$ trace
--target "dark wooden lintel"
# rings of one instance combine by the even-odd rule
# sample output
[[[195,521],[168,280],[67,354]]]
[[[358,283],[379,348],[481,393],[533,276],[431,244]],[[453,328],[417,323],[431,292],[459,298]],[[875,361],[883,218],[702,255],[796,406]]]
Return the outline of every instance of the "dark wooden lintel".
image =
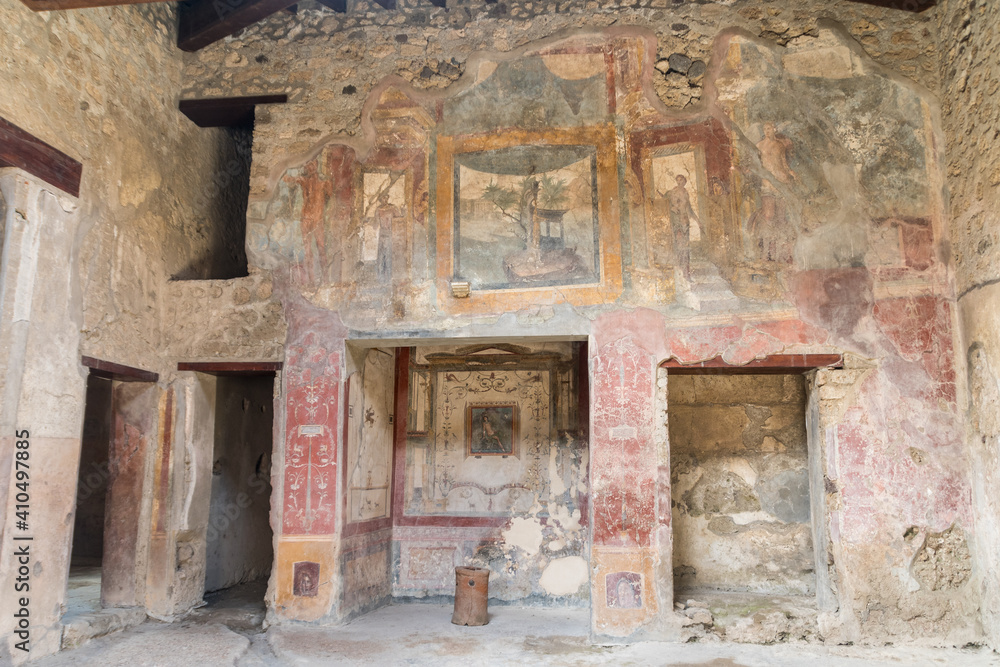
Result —
[[[297,0],[191,0],[179,4],[178,47],[185,51],[195,51],[235,33],[273,14],[296,4]]]
[[[247,362],[226,362],[179,362],[177,366],[178,371],[194,371],[219,376],[250,376],[269,375],[281,370],[283,366],[283,362],[269,362],[265,361]]]
[[[743,365],[732,365],[717,357],[704,362],[684,363],[671,359],[662,363],[661,367],[666,368],[669,374],[680,375],[746,374],[798,374],[819,368],[842,368],[842,356],[835,354],[800,354],[798,355],[774,355],[761,359],[755,360]]]
[[[90,369],[90,373],[98,377],[125,382],[149,382],[154,383],[158,381],[160,377],[157,373],[102,360],[87,356],[82,356],[81,363]]]
[[[287,102],[287,95],[283,94],[253,96],[180,100],[178,107],[190,120],[200,127],[231,127],[244,125],[249,123],[253,120],[255,107],[260,104],[278,104]]]
[[[83,164],[0,117],[0,167],[13,167],[21,169],[58,188],[78,198]]]
[[[937,4],[937,0],[851,0],[854,2],[887,8],[918,13],[929,9]]]

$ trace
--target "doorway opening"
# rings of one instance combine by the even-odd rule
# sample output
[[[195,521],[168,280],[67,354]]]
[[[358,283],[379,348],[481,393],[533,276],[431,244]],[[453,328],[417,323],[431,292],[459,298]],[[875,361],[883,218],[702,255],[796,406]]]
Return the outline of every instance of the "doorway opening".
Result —
[[[258,627],[263,620],[265,593],[273,562],[273,537],[270,522],[271,480],[271,460],[273,445],[274,389],[275,373],[261,374],[219,374],[216,385],[213,458],[208,528],[206,538],[205,613],[224,609],[239,610],[249,628]]]
[[[511,605],[590,609],[589,451],[589,385],[587,343],[577,341],[405,346],[400,348],[348,346],[350,374],[345,405],[344,538],[341,568],[344,577],[343,608],[346,616],[356,616],[388,603],[451,603],[455,597],[455,566],[473,565],[490,569],[489,608]]]
[[[156,373],[84,356],[80,362],[90,369],[87,380],[76,498],[62,638],[62,648],[71,647],[114,629],[122,629],[142,622],[146,616],[143,606],[145,574],[140,526],[150,507],[149,494],[144,493],[147,455],[157,432],[159,390]]]
[[[715,627],[723,628],[758,611],[778,611],[789,618],[815,618],[817,581],[814,547],[810,437],[807,422],[807,378],[800,372],[775,374],[668,374],[668,423],[670,447],[674,597],[679,609],[691,616],[704,609],[712,612]]]
[[[111,474],[109,458],[113,432],[112,409],[112,381],[89,373],[87,381],[76,503],[66,604],[66,616],[97,611],[101,609],[102,568],[105,542],[105,520],[109,478]]]

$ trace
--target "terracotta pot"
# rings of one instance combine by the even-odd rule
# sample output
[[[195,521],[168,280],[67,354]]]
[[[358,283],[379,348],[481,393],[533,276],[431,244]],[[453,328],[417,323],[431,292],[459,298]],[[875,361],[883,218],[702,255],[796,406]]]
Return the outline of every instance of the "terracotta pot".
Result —
[[[460,566],[455,568],[456,576],[456,588],[454,610],[452,623],[457,625],[476,626],[488,624],[487,602],[488,594],[488,581],[490,570],[486,568]]]

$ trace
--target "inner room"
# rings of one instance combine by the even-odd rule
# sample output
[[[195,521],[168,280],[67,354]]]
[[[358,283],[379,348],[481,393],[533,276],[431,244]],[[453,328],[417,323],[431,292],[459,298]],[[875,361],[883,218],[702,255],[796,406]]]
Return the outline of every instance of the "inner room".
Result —
[[[71,617],[82,612],[99,610],[101,606],[101,572],[104,551],[106,498],[111,471],[109,457],[113,431],[112,412],[112,380],[88,374],[81,444],[81,452],[76,493],[76,504],[67,595],[67,614]]]
[[[550,342],[534,344],[489,343],[468,345],[392,348],[347,346],[355,369],[348,381],[346,441],[343,613],[354,616],[387,603],[450,602],[455,596],[455,566],[475,566],[489,569],[489,605],[589,608],[588,451],[587,344],[579,342]]]
[[[208,525],[206,535],[205,600],[209,607],[237,603],[257,608],[262,619],[267,581],[273,565],[273,537],[270,523],[272,435],[274,408],[274,373],[221,375],[215,380],[215,411],[211,487]]]
[[[815,615],[816,575],[811,514],[805,377],[801,374],[668,375],[668,405],[673,533],[673,572],[675,600],[680,606],[709,609],[716,616],[714,624],[725,623],[725,615],[747,616],[746,610],[770,607]]]

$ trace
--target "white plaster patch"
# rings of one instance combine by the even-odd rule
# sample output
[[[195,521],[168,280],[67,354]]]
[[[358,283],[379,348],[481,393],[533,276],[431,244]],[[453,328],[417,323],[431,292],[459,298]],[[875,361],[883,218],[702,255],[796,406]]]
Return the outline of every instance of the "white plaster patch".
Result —
[[[516,518],[512,519],[510,527],[503,532],[503,538],[507,544],[521,549],[529,555],[534,555],[538,553],[543,539],[542,527],[539,519],[533,518]]]
[[[579,509],[575,509],[570,513],[568,507],[562,505],[558,505],[550,510],[550,515],[563,531],[572,533],[581,530],[580,522],[581,514]]]
[[[724,465],[728,471],[739,476],[746,483],[751,486],[755,485],[757,480],[757,473],[745,458],[727,458]]]
[[[908,592],[913,593],[920,589],[920,584],[912,575],[907,568],[894,567],[890,570],[899,580],[901,582]]]
[[[538,584],[549,594],[558,596],[575,594],[588,580],[589,570],[586,560],[579,556],[569,556],[551,561],[544,570]]]

